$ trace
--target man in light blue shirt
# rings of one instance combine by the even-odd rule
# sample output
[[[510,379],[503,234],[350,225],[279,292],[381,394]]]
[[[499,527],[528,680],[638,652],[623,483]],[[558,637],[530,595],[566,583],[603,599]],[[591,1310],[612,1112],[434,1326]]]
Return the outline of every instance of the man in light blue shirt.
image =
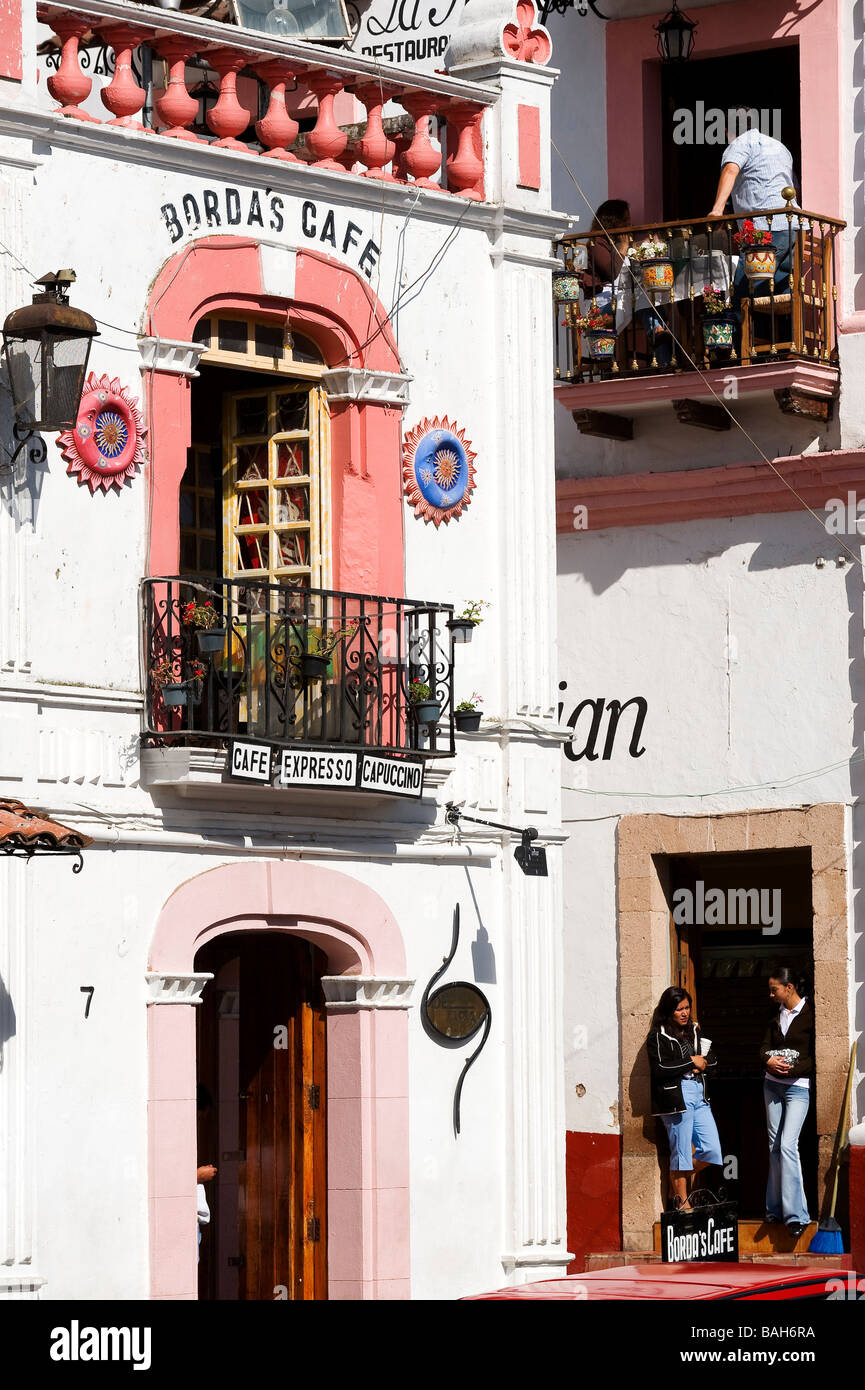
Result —
[[[722,155],[722,167],[714,203],[708,217],[723,216],[727,198],[731,196],[736,215],[752,216],[756,227],[766,229],[770,220],[756,215],[761,209],[781,208],[786,201],[781,192],[786,186],[795,187],[792,155],[785,145],[756,128],[744,129],[750,113],[744,106],[731,110],[727,133],[729,142]],[[784,213],[776,213],[771,220],[772,241],[777,250],[777,266],[774,279],[775,294],[782,294],[788,290],[791,261],[791,242],[798,229],[798,219],[789,220]],[[737,310],[748,286],[741,256],[734,279],[732,302]],[[767,282],[758,282],[761,292],[768,290]]]

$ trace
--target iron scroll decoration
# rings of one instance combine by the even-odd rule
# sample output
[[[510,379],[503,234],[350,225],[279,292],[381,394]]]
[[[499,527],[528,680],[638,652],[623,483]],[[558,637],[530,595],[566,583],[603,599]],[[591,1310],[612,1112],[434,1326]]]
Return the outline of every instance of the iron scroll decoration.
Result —
[[[491,1007],[486,997],[475,984],[463,981],[450,982],[434,990],[436,983],[448,968],[455,955],[459,941],[460,908],[457,903],[454,908],[452,939],[450,951],[429,981],[422,996],[420,1008],[421,1023],[427,1035],[442,1046],[454,1048],[472,1040],[483,1027],[482,1039],[474,1052],[466,1059],[455,1089],[453,1107],[453,1122],[455,1135],[460,1134],[460,1100],[465,1077],[486,1043],[491,1027]]]

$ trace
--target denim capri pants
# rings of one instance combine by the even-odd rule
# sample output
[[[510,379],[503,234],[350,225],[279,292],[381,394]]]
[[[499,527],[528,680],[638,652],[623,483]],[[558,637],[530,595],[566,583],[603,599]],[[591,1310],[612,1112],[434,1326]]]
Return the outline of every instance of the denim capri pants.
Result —
[[[693,1170],[692,1147],[697,1159],[709,1164],[721,1165],[723,1161],[717,1127],[709,1104],[704,1098],[703,1088],[700,1082],[686,1077],[681,1083],[683,1098],[686,1108],[684,1113],[662,1116],[669,1140],[671,1171],[688,1172]]]

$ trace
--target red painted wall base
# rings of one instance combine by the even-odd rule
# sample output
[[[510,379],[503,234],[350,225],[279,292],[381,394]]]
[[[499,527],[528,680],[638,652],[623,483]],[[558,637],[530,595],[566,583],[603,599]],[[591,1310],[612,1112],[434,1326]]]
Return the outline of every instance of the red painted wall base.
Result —
[[[599,1134],[579,1132],[566,1132],[567,1249],[575,1255],[575,1260],[568,1268],[569,1273],[584,1273],[586,1255],[622,1249],[621,1210],[621,1136],[616,1134]]]
[[[849,1150],[849,1200],[850,1250],[853,1266],[859,1273],[865,1275],[865,1146],[851,1146]]]

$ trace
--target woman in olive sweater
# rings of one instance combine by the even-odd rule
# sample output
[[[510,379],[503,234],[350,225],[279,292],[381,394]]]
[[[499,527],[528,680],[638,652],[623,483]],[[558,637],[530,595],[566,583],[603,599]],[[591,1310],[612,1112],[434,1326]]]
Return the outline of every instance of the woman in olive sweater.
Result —
[[[773,970],[769,980],[769,995],[779,1010],[767,1029],[759,1054],[765,1066],[764,1093],[769,1144],[769,1170],[766,1200],[766,1221],[771,1223],[785,1222],[792,1236],[799,1237],[810,1222],[804,1190],[798,1144],[800,1133],[809,1108],[814,1048],[814,1015],[807,997],[805,979],[785,965]]]

